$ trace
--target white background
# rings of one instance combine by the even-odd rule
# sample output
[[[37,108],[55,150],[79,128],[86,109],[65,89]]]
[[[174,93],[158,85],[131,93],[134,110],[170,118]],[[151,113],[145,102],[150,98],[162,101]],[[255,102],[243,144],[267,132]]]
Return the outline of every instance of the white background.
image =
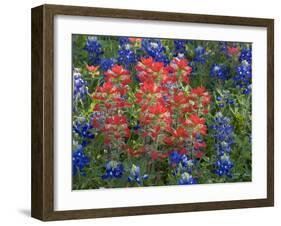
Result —
[[[46,2],[44,1],[20,1],[10,0],[1,2],[0,13],[0,27],[1,31],[0,38],[0,73],[1,79],[0,96],[1,100],[0,123],[1,138],[0,189],[0,225],[42,225],[42,223],[29,217],[30,209],[30,88],[30,8]],[[280,120],[281,106],[278,102],[281,94],[281,89],[277,90],[280,80],[281,66],[276,63],[281,61],[281,46],[280,42],[281,22],[280,7],[277,0],[258,1],[232,0],[166,0],[108,0],[76,1],[72,0],[66,1],[61,0],[53,1],[49,0],[48,3],[66,4],[122,8],[198,13],[275,18],[275,91],[275,128],[275,136],[276,140],[275,151],[276,166],[275,207],[270,208],[245,209],[202,212],[145,216],[73,221],[47,223],[53,225],[128,225],[147,225],[196,224],[196,226],[205,225],[276,225],[280,224],[281,200],[281,181],[280,177],[281,167],[279,163],[280,156],[280,139],[281,127]]]

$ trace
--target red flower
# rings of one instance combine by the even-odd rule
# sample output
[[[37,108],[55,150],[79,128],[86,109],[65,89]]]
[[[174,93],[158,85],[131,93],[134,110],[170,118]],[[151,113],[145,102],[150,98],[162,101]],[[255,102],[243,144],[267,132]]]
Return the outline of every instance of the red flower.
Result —
[[[205,123],[205,119],[203,118],[199,118],[198,115],[192,114],[191,116],[190,114],[190,119],[193,123],[198,125],[199,124],[204,124]]]
[[[189,84],[190,82],[189,77],[187,76],[183,76],[183,79],[186,84]]]
[[[228,48],[228,53],[231,55],[237,55],[239,52],[240,51],[238,47],[231,47],[228,46],[227,50]]]
[[[182,148],[179,152],[180,156],[181,155],[187,154],[187,150],[184,148]]]
[[[158,159],[158,155],[159,156],[157,151],[151,151],[150,154],[151,159],[154,160]]]
[[[191,106],[186,106],[188,107],[184,107],[182,110],[183,113],[188,113],[192,111],[192,110]]]
[[[142,38],[129,38],[129,41],[132,42],[141,42]]]
[[[190,73],[192,69],[192,68],[188,66],[188,61],[185,59],[174,58],[172,62],[172,67],[176,68],[174,67],[176,66],[181,70],[182,70],[186,71]]]
[[[207,127],[208,126],[204,125],[200,128],[200,131],[201,135],[206,135],[207,133]]]
[[[159,153],[159,158],[164,159],[168,157],[169,155],[169,153]]]
[[[153,58],[152,57],[146,58],[142,57],[141,59],[141,63],[147,67],[150,67],[151,66],[153,62]]]
[[[174,96],[173,101],[174,99],[175,104],[176,104],[178,105],[187,103],[187,99],[186,95],[182,92],[178,92],[180,93],[175,93]]]
[[[140,81],[143,82],[149,82],[156,83],[157,85],[166,79],[167,75],[169,72],[168,71],[162,62],[154,62],[152,57],[148,57],[150,58],[141,58],[141,61],[136,65],[137,75]]]
[[[95,128],[99,128],[100,126],[100,125],[97,119],[95,118],[93,118],[92,123],[92,124],[94,127]]]
[[[161,129],[159,125],[156,125],[152,132],[151,131],[151,135],[154,139],[155,138],[159,135],[160,131],[160,129]]]
[[[119,91],[113,86],[114,85],[110,82],[105,82],[107,83],[104,83],[102,87],[98,87],[97,86],[96,91],[92,97],[94,99],[103,101],[107,100],[108,96],[114,94]]]
[[[121,88],[117,88],[117,90],[120,94],[121,95],[125,95],[128,91],[128,87],[126,87],[122,86]]]
[[[205,91],[205,87],[199,87],[192,89],[191,93],[192,92],[194,94],[201,96],[203,96]]]
[[[160,72],[163,68],[164,67],[164,63],[162,62],[154,62],[151,67],[152,71],[156,72]]]
[[[110,109],[112,105],[109,103],[107,102],[104,104],[107,109]]]
[[[142,135],[143,138],[147,137],[149,133],[146,131],[144,131]]]
[[[97,90],[97,91],[102,92],[109,94],[112,94],[116,92],[117,91],[116,86],[115,88],[111,82],[107,82],[105,83],[104,83],[102,87],[98,87]]]
[[[196,111],[198,110],[198,105],[196,104],[195,103],[192,107],[193,110]]]
[[[180,137],[184,137],[183,138],[188,136],[188,134],[186,130],[182,127],[179,127],[178,129],[174,131],[173,135],[178,138]]]
[[[96,104],[93,109],[93,111],[100,111],[100,105],[98,104]]]
[[[134,157],[138,157],[144,153],[145,152],[145,148],[143,147],[142,147],[137,150],[133,150],[132,148],[128,147],[127,150],[130,155]]]
[[[188,119],[180,118],[179,120],[181,124],[181,125],[186,127],[190,125],[190,121]]]
[[[128,100],[125,93],[133,91],[128,85],[131,81],[131,74],[121,66],[116,64],[109,70],[105,74],[105,83],[101,86],[96,88],[94,96],[98,100],[94,108],[96,111],[104,112],[105,120],[101,120],[97,119],[93,120],[94,126],[104,132],[105,143],[115,145],[119,145],[119,150],[126,150],[128,154],[134,157],[139,156],[146,151],[152,160],[163,159],[167,157],[170,153],[165,151],[165,145],[169,146],[169,149],[175,149],[182,154],[187,154],[187,150],[184,147],[185,142],[191,142],[196,150],[193,154],[199,158],[202,157],[201,149],[207,145],[203,142],[197,142],[195,137],[199,132],[202,136],[207,134],[207,127],[205,124],[205,119],[201,115],[207,113],[211,97],[204,87],[199,87],[192,89],[189,84],[189,76],[192,70],[186,59],[182,59],[174,58],[170,65],[166,66],[161,62],[155,62],[152,57],[147,58],[141,58],[136,67],[137,75],[140,81],[140,85],[132,88],[136,89],[134,98],[130,95]],[[138,118],[134,119],[139,121],[140,127],[136,132],[143,145],[140,149],[131,148],[127,144],[127,138],[131,136],[131,131],[126,116],[131,114],[122,108],[130,108],[132,105],[138,108],[137,114]],[[152,141],[157,141],[157,150]],[[102,122],[105,125],[98,125]],[[184,88],[178,88],[184,85]],[[135,103],[131,102],[135,100]]]
[[[106,123],[109,124],[118,125],[122,124],[126,124],[127,122],[126,117],[124,116],[114,115],[116,116],[109,117],[106,119]]]
[[[116,64],[111,68],[111,70],[112,72],[118,75],[124,75],[129,74],[128,70],[124,70],[123,67]]]
[[[194,144],[194,148],[196,148],[197,149],[206,147],[206,143],[204,142],[201,143],[197,142],[195,143]]]
[[[155,93],[159,91],[159,89],[154,82],[149,82],[145,81],[141,86],[141,90],[146,93]]]
[[[199,150],[196,154],[196,158],[197,158],[201,159],[204,154],[204,152],[200,151]]]
[[[121,66],[116,64],[114,65],[113,65],[111,69],[104,73],[105,77],[105,81],[108,82],[115,83],[113,84],[118,84],[123,86],[128,85],[131,81],[130,74],[129,76],[129,71],[122,68],[124,67]]]
[[[209,111],[208,110],[208,109],[204,109],[203,108],[202,113],[206,115],[206,113],[207,115]]]
[[[98,70],[99,66],[95,66],[91,65],[90,67],[90,65],[86,65],[87,70],[91,72],[96,72]]]
[[[211,96],[209,94],[205,93],[204,96],[204,98],[202,102],[203,106],[205,106],[209,104],[211,100]]]
[[[145,117],[141,116],[140,119],[141,124],[146,125],[150,124],[150,123],[152,120],[152,118],[148,115],[143,116]]]
[[[125,137],[128,138],[131,136],[131,133],[129,128],[127,127],[125,128],[124,129]]]
[[[192,71],[192,67],[188,66],[188,61],[186,59],[182,59],[174,58],[170,65],[175,71],[179,71],[181,75],[180,81],[181,80],[185,82],[185,83],[189,84],[189,76]]]
[[[170,146],[174,145],[173,144],[173,139],[170,137],[166,137],[168,136],[164,137],[163,141],[165,141],[163,142]]]
[[[175,62],[178,66],[180,69],[185,69],[186,65],[187,67],[188,61],[185,59],[181,59],[175,58]]]
[[[105,136],[104,140],[104,144],[106,144],[106,145],[110,144],[110,138],[107,136]]]
[[[177,83],[177,78],[175,74],[169,74],[171,75],[164,76],[162,83],[165,84],[171,83],[169,84],[173,83],[171,84]]]
[[[117,109],[118,108],[132,107],[131,106],[131,104],[123,100],[118,99],[118,100],[115,101]]]
[[[148,107],[149,114],[150,113],[155,115],[159,115],[164,113],[168,111],[168,110],[164,105],[157,103],[156,104],[156,105]]]

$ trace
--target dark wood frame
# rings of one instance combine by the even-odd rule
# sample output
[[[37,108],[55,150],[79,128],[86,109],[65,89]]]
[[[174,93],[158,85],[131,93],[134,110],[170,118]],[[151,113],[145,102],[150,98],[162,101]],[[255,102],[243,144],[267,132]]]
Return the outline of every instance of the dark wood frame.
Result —
[[[52,5],[43,5],[32,9],[32,188],[31,213],[32,217],[45,221],[54,220],[76,219],[120,216],[150,214],[171,213],[178,212],[211,210],[258,207],[274,206],[274,19],[268,19],[237,17],[174,13],[101,8]],[[214,24],[234,25],[263,27],[267,28],[267,198],[263,199],[193,203],[187,203],[164,205],[96,209],[84,210],[54,211],[54,183],[53,140],[54,106],[53,102],[54,96],[53,52],[54,18],[55,15],[89,16],[103,17],[166,21],[188,22]]]

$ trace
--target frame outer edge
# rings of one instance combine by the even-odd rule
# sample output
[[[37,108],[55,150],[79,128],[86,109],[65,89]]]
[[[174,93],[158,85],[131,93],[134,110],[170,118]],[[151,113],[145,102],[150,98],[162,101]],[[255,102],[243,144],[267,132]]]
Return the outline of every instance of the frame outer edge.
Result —
[[[32,85],[31,98],[31,112],[32,116],[31,125],[32,130],[31,137],[31,170],[32,174],[31,179],[31,216],[38,219],[43,219],[43,204],[44,200],[43,195],[44,192],[43,187],[43,182],[44,178],[43,173],[43,117],[43,51],[43,6],[38,6],[40,7],[33,8],[31,14],[32,21],[31,22],[31,31],[32,35],[31,44],[31,50],[32,54],[31,59],[32,65],[31,72],[31,81]]]
[[[54,209],[53,168],[53,126],[54,128],[53,111],[54,107],[53,98],[54,93],[53,78],[53,13],[46,5],[42,5],[32,9],[32,77],[32,161],[32,179],[31,212],[31,216],[37,219],[44,221],[51,220]]]
[[[44,155],[44,189],[45,187],[44,196],[44,214],[43,219],[44,221],[51,220],[54,212],[54,147],[54,61],[54,20],[54,12],[45,5],[43,5],[44,9],[44,13],[43,18],[44,26],[43,31],[44,35],[43,40],[44,54],[43,60],[44,58],[43,66],[44,70],[43,77],[43,100],[44,116],[43,120],[44,130],[44,141],[43,145]]]
[[[268,122],[267,129],[267,178],[267,199],[270,206],[274,206],[274,19],[268,20],[267,29],[267,67],[268,65],[267,74],[267,99],[268,97],[267,104],[267,124]]]

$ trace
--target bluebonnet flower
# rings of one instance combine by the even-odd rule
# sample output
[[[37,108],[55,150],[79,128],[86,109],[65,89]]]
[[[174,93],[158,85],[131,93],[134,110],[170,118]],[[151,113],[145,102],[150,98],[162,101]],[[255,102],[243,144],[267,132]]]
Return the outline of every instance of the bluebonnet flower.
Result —
[[[229,91],[230,90],[223,90],[216,98],[217,103],[220,108],[222,108],[228,105],[232,105],[235,104],[235,100],[233,96]]]
[[[228,177],[231,177],[231,169],[233,166],[233,164],[230,158],[230,154],[232,145],[234,143],[233,138],[233,128],[230,124],[230,120],[228,117],[224,117],[221,112],[218,112],[213,120],[213,124],[209,127],[213,130],[214,134],[215,142],[215,147],[217,154],[217,160],[215,166],[215,173],[219,175],[219,176],[223,176],[224,174]]]
[[[231,105],[232,105],[236,102],[235,101],[234,99],[227,99],[226,102],[227,103]]]
[[[127,70],[132,64],[136,63],[136,58],[135,53],[134,51],[130,49],[129,39],[125,37],[121,37],[120,39],[119,37],[119,44],[118,57],[117,59],[118,63],[124,65],[124,66]]]
[[[226,54],[229,52],[226,50],[228,50],[227,46],[228,48],[227,42],[223,41],[220,41],[219,44],[219,49],[221,53]]]
[[[88,94],[88,90],[87,83],[85,80],[84,81],[78,69],[74,69],[73,78],[73,97],[74,101],[75,101],[79,99],[85,99]]]
[[[180,171],[180,173],[185,172],[191,173],[192,171],[193,166],[195,162],[195,161],[191,159],[188,155],[179,153],[179,152],[175,150],[171,152],[169,156],[169,160],[170,164],[174,166],[175,167],[174,170],[173,175],[176,176]]]
[[[139,123],[132,128],[136,131],[140,129],[141,129],[141,127]]]
[[[196,184],[197,182],[197,180],[192,177],[192,175],[186,172],[185,172],[181,174],[181,177],[178,182],[179,185],[187,185]]]
[[[112,67],[116,62],[116,60],[112,58],[105,58],[101,59],[101,61],[100,68],[104,71],[106,71],[112,68]]]
[[[216,161],[216,166],[215,173],[219,175],[220,176],[224,175],[224,173],[227,177],[231,177],[231,170],[233,167],[233,163],[230,158],[229,155],[226,154],[222,156]]]
[[[83,138],[93,139],[94,138],[94,134],[90,131],[93,127],[91,123],[87,122],[86,118],[82,117],[79,117],[73,124],[73,129],[75,133],[76,133]]]
[[[88,36],[86,42],[84,49],[84,50],[88,52],[88,64],[91,65],[96,65],[100,64],[101,60],[101,56],[102,56],[104,52],[103,53],[102,47],[98,40],[97,41],[97,37],[93,36]]]
[[[189,173],[193,172],[192,171],[192,168],[195,162],[194,160],[193,160],[188,156],[184,154],[183,156],[182,154],[180,161],[179,168],[178,168],[181,172],[186,171]]]
[[[179,58],[183,58],[186,54],[186,45],[187,41],[185,40],[174,40],[174,56]]]
[[[239,60],[242,64],[243,61],[247,61],[250,65],[252,61],[252,49],[250,48],[243,48],[241,51],[240,58],[239,56]]]
[[[180,152],[174,151],[172,151],[169,156],[170,163],[176,165],[180,162],[181,156],[179,153]]]
[[[234,142],[233,139],[233,128],[230,124],[230,120],[228,117],[224,117],[221,112],[217,112],[213,120],[213,124],[209,127],[214,131],[213,137],[214,135],[215,141],[215,147],[218,156],[223,156],[226,152],[227,154],[231,152],[231,147]]]
[[[198,63],[205,64],[206,60],[206,49],[203,47],[199,45],[199,47],[198,45],[195,49],[195,54],[194,61]]]
[[[144,180],[148,179],[148,175],[146,174],[144,174],[140,179],[141,174],[140,176],[140,167],[133,164],[130,171],[130,175],[128,177],[128,182],[133,183],[131,182],[136,182],[140,185],[142,181],[140,180]]]
[[[105,173],[102,177],[102,179],[108,179],[117,178],[121,178],[124,172],[124,168],[122,164],[117,162],[117,161],[112,160],[107,162],[105,168],[106,168],[106,172]]]
[[[225,65],[221,64],[213,64],[210,70],[210,77],[217,79],[223,80],[227,80],[229,77],[229,67],[228,69]]]
[[[118,50],[118,57],[117,59],[118,63],[124,65],[125,68],[128,69],[129,69],[129,68],[132,64],[136,63],[135,52],[129,49],[120,49],[122,50]]]
[[[129,38],[127,37],[119,37],[119,45],[122,47],[130,43]]]
[[[169,59],[165,54],[166,48],[162,45],[161,40],[157,39],[151,39],[143,38],[142,41],[142,50],[144,51],[156,61],[158,62],[162,62],[166,65],[169,64],[170,60]]]
[[[247,62],[249,61],[244,60],[236,69],[236,74],[233,78],[235,84],[241,89],[243,94],[249,94],[251,91],[252,70],[252,68],[250,63]]]
[[[84,147],[83,145],[79,145],[77,149],[72,155],[72,170],[73,176],[77,175],[77,172],[81,173],[82,177],[83,176],[87,175],[83,172],[82,171],[85,166],[89,164],[89,159],[85,153],[84,152]]]

